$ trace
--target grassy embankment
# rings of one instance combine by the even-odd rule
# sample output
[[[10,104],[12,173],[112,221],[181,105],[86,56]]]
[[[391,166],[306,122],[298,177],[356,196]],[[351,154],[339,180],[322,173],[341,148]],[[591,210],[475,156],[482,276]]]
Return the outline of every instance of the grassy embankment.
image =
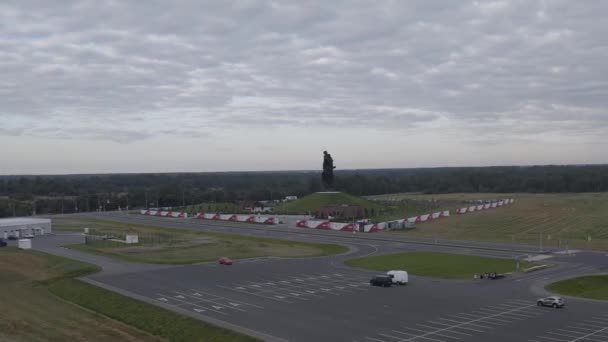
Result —
[[[515,203],[504,207],[461,215],[457,215],[452,211],[453,216],[447,219],[418,224],[417,229],[405,232],[393,232],[389,234],[403,234],[414,237],[436,237],[446,239],[455,239],[540,245],[541,239],[544,247],[608,250],[608,193],[558,194],[450,194],[436,195],[398,194],[377,196],[373,198],[425,199],[460,201],[462,207],[467,206],[464,201],[474,199],[486,199],[515,198]]]
[[[364,218],[369,218],[376,222],[381,222],[402,219],[407,217],[439,211],[454,209],[458,207],[458,201],[450,200],[437,201],[430,199],[409,199],[393,198],[388,195],[384,197],[369,196],[373,201],[366,198],[354,196],[346,193],[314,193],[292,202],[285,203],[275,208],[275,213],[284,214],[313,214],[321,208],[326,206],[355,205],[361,206],[364,210]]]
[[[373,208],[374,213],[379,212],[381,208],[381,206],[363,198],[344,193],[339,192],[337,193],[314,193],[303,197],[297,200],[291,202],[287,202],[275,208],[275,213],[284,214],[304,214],[313,213],[323,207],[328,206],[351,205],[358,205],[368,210],[368,213],[371,214]]]
[[[244,209],[234,203],[222,202],[209,202],[205,203],[201,203],[189,206],[181,209],[189,214],[206,213],[223,213],[230,214],[245,213]]]
[[[330,255],[348,252],[348,247],[332,244],[309,243],[234,235],[210,232],[204,232],[176,229],[169,229],[150,226],[92,219],[72,218],[57,218],[53,224],[55,230],[81,231],[84,227],[88,227],[92,233],[100,235],[109,234],[123,240],[127,232],[136,232],[139,236],[140,243],[136,245],[128,245],[118,242],[104,240],[91,242],[87,244],[70,246],[70,248],[118,258],[123,260],[150,263],[179,264],[188,264],[215,260],[222,256],[226,256],[236,259],[271,256],[282,257],[297,257]]]
[[[564,295],[601,300],[608,300],[608,275],[597,275],[593,276],[586,276],[563,280],[547,285],[545,289],[552,292]]]
[[[357,267],[385,272],[391,270],[406,270],[410,274],[430,277],[454,279],[471,279],[474,274],[478,274],[486,272],[493,272],[504,273],[516,271],[516,260],[453,254],[429,252],[407,252],[402,253],[383,255],[347,260],[346,264],[353,267]],[[520,262],[520,270],[529,267],[533,264],[526,262]]]
[[[98,271],[96,266],[35,251],[25,251],[7,247],[0,249],[0,300],[2,306],[0,313],[0,341],[70,341],[218,341],[255,341],[255,339],[156,307],[79,281],[72,278]]]

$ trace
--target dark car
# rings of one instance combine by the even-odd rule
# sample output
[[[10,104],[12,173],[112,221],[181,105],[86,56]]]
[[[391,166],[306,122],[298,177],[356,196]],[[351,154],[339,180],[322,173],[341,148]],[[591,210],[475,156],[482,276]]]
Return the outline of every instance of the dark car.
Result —
[[[2,239],[0,239],[0,247],[4,247],[7,246],[7,242]]]
[[[18,240],[17,236],[13,235],[9,235],[11,236],[8,236],[8,240]]]
[[[376,276],[370,280],[370,285],[375,286],[389,287],[392,285],[392,281],[391,277],[387,276]]]

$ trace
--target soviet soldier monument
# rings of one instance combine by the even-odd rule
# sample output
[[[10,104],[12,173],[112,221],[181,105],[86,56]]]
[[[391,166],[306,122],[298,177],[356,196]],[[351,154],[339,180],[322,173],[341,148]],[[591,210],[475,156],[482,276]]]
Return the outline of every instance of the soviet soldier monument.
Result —
[[[323,186],[325,190],[333,190],[334,176],[333,171],[335,167],[333,163],[333,159],[330,154],[326,151],[324,151],[323,170],[322,174],[321,174]]]

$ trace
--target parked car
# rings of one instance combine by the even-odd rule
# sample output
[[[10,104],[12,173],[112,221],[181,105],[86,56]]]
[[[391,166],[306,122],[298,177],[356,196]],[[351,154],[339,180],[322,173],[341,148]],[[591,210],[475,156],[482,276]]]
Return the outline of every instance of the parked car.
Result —
[[[391,277],[384,275],[374,276],[370,281],[370,285],[375,286],[389,287],[391,286],[393,282]]]
[[[475,275],[475,278],[484,279],[488,279],[495,280],[505,278],[505,275],[494,272],[487,272],[479,275]]]
[[[4,247],[7,246],[7,242],[3,239],[0,239],[0,247]]]
[[[219,264],[222,265],[232,265],[233,263],[233,262],[230,258],[226,257],[221,257],[218,261]]]
[[[9,235],[8,238],[8,240],[18,240],[17,236],[13,235]]]
[[[537,305],[540,306],[549,306],[555,308],[562,308],[566,305],[561,297],[551,296],[552,297],[541,298],[537,300]]]
[[[22,238],[27,239],[33,239],[34,237],[34,235],[32,234],[24,234],[23,233]]]
[[[392,270],[387,272],[387,277],[388,275],[391,279],[393,284],[395,284],[404,285],[408,283],[409,279],[408,274],[406,271],[398,270]]]

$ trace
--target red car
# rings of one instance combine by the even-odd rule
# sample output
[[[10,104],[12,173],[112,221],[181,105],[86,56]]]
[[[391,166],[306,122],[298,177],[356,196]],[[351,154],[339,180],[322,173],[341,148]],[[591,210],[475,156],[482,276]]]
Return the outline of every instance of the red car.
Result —
[[[219,264],[224,265],[232,265],[233,263],[233,262],[230,258],[226,257],[223,257],[218,260],[218,262]]]

